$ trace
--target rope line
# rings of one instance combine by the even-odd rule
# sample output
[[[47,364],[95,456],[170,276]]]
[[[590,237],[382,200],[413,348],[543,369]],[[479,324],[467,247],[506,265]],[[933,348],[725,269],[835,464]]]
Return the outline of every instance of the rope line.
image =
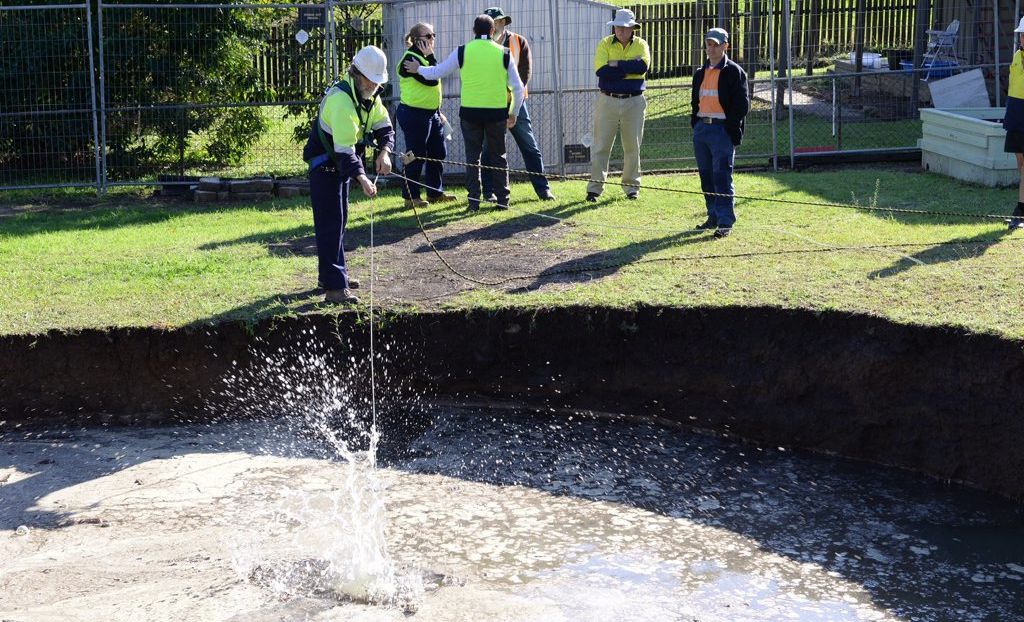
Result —
[[[949,241],[841,246],[830,245],[781,228],[750,225],[754,228],[776,231],[816,245],[821,248],[784,249],[775,251],[752,251],[741,253],[655,258],[599,264],[545,271],[533,274],[512,275],[499,280],[487,281],[470,276],[458,270],[445,258],[428,234],[415,202],[412,202],[413,209],[420,231],[431,250],[448,270],[457,276],[471,283],[493,287],[516,281],[565,274],[596,272],[638,264],[695,260],[828,252],[877,252],[893,254],[902,259],[921,266],[927,265],[918,258],[902,253],[899,249],[908,247],[969,246],[988,243],[984,241],[970,242]],[[644,227],[624,227],[633,230],[664,233],[678,233],[697,232],[697,229],[679,229]],[[409,182],[441,193],[441,189],[411,179],[394,170],[391,174],[402,179],[409,195]],[[550,219],[569,226],[579,226],[563,218],[525,210],[515,210],[521,213]],[[602,223],[589,223],[601,227]]]
[[[372,467],[376,467],[376,444],[379,433],[377,425],[375,358],[375,313],[374,286],[376,274],[375,269],[375,219],[377,203],[377,195],[371,199],[370,232],[369,240],[370,246],[369,311],[369,345],[372,423],[370,435],[371,446],[369,459]],[[373,183],[375,187],[379,175],[375,175]]]
[[[499,286],[514,281],[518,277],[511,277],[496,281],[484,281],[463,273],[457,269],[447,261],[428,234],[420,216],[415,200],[413,200],[412,205],[419,229],[427,244],[436,256],[448,270],[466,281],[485,286]],[[425,184],[412,180],[405,176],[393,170],[392,174],[404,180],[407,194],[412,195],[409,186],[409,182],[415,183],[425,188],[440,191]]]
[[[984,220],[1007,220],[1009,216],[1002,214],[983,214],[947,211],[936,211],[920,209],[870,206],[847,203],[823,202],[732,194],[680,189],[653,186],[635,185],[612,181],[603,181],[602,184],[633,188],[640,188],[671,193],[694,195],[701,195],[707,197],[719,197],[793,205],[836,208],[900,214],[909,214],[931,216],[943,216]],[[552,173],[534,173],[526,170],[491,166],[480,163],[471,163],[454,160],[439,159],[416,155],[408,152],[400,158],[406,164],[414,159],[443,164],[459,165],[502,172],[517,173],[526,175],[573,181],[579,178]]]

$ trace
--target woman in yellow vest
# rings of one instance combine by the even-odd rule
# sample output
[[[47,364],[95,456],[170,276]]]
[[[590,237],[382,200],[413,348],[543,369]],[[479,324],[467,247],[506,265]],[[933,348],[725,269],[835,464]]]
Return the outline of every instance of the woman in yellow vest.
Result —
[[[1006,137],[1004,147],[1005,152],[1014,153],[1021,176],[1019,184],[1018,201],[1008,226],[1011,230],[1024,229],[1024,50],[1019,48],[1024,48],[1024,18],[1022,18],[1014,32],[1018,35],[1020,46],[1015,53],[1009,71],[1009,87],[1003,126],[1006,131]]]
[[[424,66],[433,66],[438,64],[434,55],[435,35],[432,25],[425,23],[416,23],[410,30],[405,39],[408,48],[402,56],[398,65],[400,100],[396,115],[397,121],[403,132],[406,149],[417,155],[439,160],[446,158],[445,129],[448,121],[440,111],[442,96],[442,87],[439,80],[429,80],[419,75],[406,71],[402,65],[408,59],[414,59]],[[457,198],[443,191],[442,166],[439,162],[425,161],[416,159],[406,167],[405,175],[409,178],[403,189],[406,207],[423,206],[428,203],[451,201]],[[425,189],[427,201],[421,199],[421,189]]]
[[[460,104],[460,123],[468,165],[467,180],[469,211],[478,211],[481,198],[481,178],[480,174],[481,154],[486,143],[489,158],[499,170],[495,184],[495,200],[499,209],[508,209],[510,191],[505,146],[505,130],[514,126],[524,99],[524,85],[508,50],[490,40],[495,28],[493,20],[489,15],[480,15],[475,19],[473,27],[474,39],[455,50],[437,66],[425,67],[414,57],[403,62],[403,69],[428,79],[441,79],[455,71],[459,72],[461,83]],[[512,95],[511,107],[507,98],[510,91]]]

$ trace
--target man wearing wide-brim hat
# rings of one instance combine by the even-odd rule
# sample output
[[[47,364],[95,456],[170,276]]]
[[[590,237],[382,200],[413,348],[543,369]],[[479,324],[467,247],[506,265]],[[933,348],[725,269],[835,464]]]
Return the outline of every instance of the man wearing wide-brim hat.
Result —
[[[650,52],[648,44],[641,38],[634,35],[638,25],[631,10],[621,8],[607,25],[613,28],[613,34],[604,38],[598,43],[595,55],[595,68],[600,91],[596,101],[593,137],[591,178],[587,188],[587,201],[596,202],[603,191],[612,148],[617,133],[621,134],[624,161],[622,179],[627,199],[637,199],[640,187],[640,154],[647,103],[645,96],[645,77],[650,65]]]
[[[704,65],[695,71],[692,81],[691,116],[694,151],[706,204],[707,218],[697,229],[714,231],[715,238],[724,238],[730,235],[736,220],[734,208],[734,189],[732,175],[736,148],[741,142],[744,129],[744,119],[749,110],[749,97],[746,74],[740,66],[728,58],[729,38],[728,32],[721,28],[712,28],[705,35],[705,49],[707,60]]]

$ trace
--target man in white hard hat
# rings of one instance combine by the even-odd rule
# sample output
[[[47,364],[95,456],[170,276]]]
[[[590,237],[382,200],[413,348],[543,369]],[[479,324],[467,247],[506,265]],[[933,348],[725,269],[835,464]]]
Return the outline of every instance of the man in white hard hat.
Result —
[[[1004,151],[1015,154],[1017,165],[1021,175],[1019,183],[1018,201],[1009,223],[1009,230],[1024,229],[1024,50],[1019,48],[1024,48],[1024,16],[1015,30],[1020,44],[1014,54],[1009,71],[1009,82],[1003,126],[1006,131]]]
[[[376,184],[367,177],[362,159],[368,146],[376,150],[375,170],[378,175],[390,174],[392,166],[390,155],[394,145],[394,131],[388,114],[380,98],[381,85],[387,81],[387,59],[383,51],[374,46],[366,46],[354,56],[345,78],[332,86],[321,101],[318,115],[312,126],[303,154],[309,165],[310,190],[318,258],[318,282],[326,291],[325,302],[352,304],[359,300],[350,290],[358,288],[358,282],[348,276],[344,254],[343,239],[348,213],[350,179],[356,179],[366,196],[373,197],[377,192]]]

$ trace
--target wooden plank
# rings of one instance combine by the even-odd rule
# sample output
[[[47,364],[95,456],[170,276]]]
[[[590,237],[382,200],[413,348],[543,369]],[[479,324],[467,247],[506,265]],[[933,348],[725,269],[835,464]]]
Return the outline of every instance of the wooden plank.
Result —
[[[672,3],[667,8],[669,15],[670,24],[669,35],[669,44],[671,52],[671,68],[670,75],[674,77],[680,74],[680,69],[683,65],[678,37],[678,32],[680,27],[678,11],[679,7],[678,3]]]

